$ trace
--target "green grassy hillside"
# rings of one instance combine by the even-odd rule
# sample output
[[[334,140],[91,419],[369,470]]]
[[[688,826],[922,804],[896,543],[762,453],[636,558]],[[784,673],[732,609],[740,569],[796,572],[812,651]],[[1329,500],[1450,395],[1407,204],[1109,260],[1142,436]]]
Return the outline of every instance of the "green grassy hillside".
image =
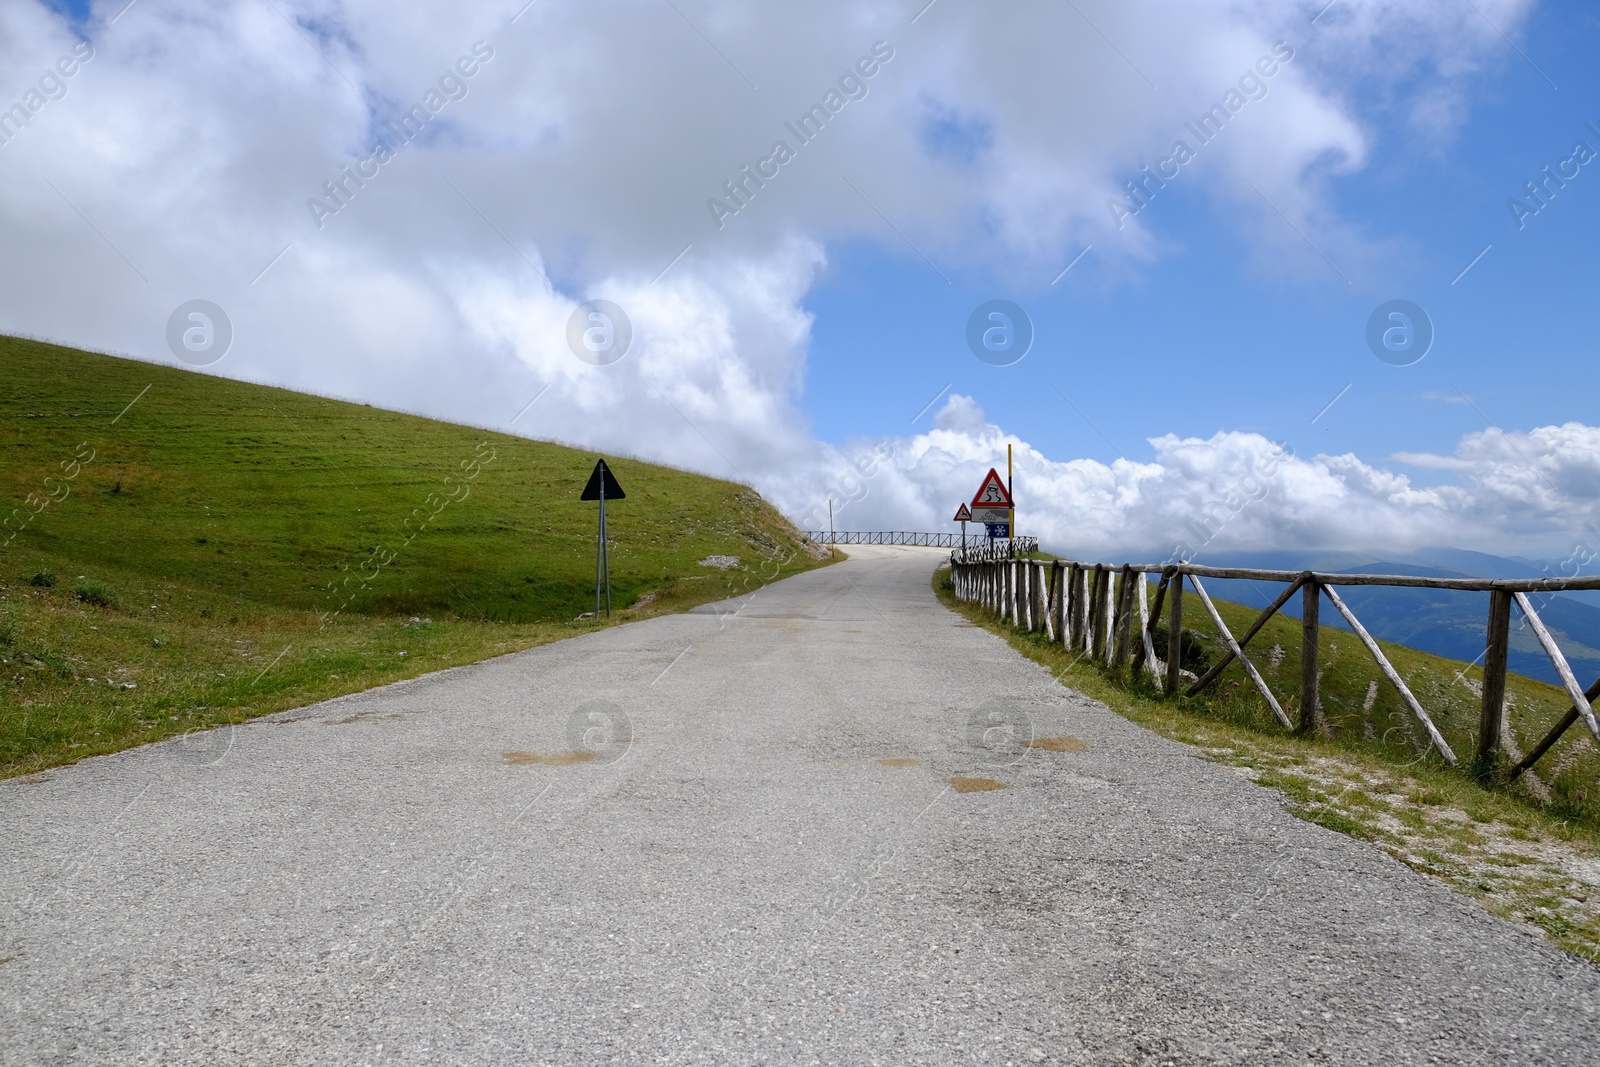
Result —
[[[247,714],[256,714],[579,632],[600,623],[577,617],[592,609],[596,506],[578,499],[597,456],[560,446],[172,368],[1,337],[0,482],[9,515],[0,516],[0,772],[14,773]],[[607,506],[616,621],[725,597],[777,576],[817,565],[790,524],[748,487],[626,458],[606,457],[628,496]],[[726,571],[697,564],[708,555],[738,556],[742,566]]]

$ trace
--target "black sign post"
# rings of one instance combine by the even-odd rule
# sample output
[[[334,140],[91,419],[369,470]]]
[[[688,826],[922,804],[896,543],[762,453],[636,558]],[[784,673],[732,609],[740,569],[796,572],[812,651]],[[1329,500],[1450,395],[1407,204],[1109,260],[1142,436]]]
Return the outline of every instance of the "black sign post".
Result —
[[[963,553],[965,553],[967,546],[967,522],[971,520],[971,515],[970,508],[964,503],[959,505],[953,521],[960,522],[962,529],[962,545]]]
[[[605,616],[609,617],[611,609],[606,521],[606,499],[623,499],[626,495],[602,458],[597,463],[581,496],[582,501],[599,501],[595,616],[600,617],[603,587]]]

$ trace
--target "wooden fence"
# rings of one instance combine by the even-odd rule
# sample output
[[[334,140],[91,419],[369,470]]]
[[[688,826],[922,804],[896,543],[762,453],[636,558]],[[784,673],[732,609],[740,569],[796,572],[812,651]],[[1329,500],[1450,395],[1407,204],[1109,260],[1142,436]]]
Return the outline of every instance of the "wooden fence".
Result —
[[[1209,567],[1191,564],[1114,566],[1059,560],[988,559],[952,553],[952,579],[958,599],[976,602],[1026,631],[1044,631],[1049,638],[1115,669],[1127,666],[1147,673],[1163,693],[1193,696],[1213,684],[1236,658],[1284,729],[1318,732],[1324,728],[1319,699],[1319,614],[1324,598],[1342,615],[1443,759],[1454,767],[1459,760],[1412,691],[1337,591],[1338,587],[1371,585],[1489,592],[1484,674],[1475,766],[1480,770],[1497,767],[1501,759],[1511,612],[1514,604],[1550,659],[1571,701],[1571,709],[1511,771],[1513,778],[1534,765],[1579,718],[1600,745],[1600,725],[1591,706],[1600,693],[1600,679],[1582,690],[1566,659],[1528,598],[1528,593],[1600,589],[1600,577],[1510,580],[1323,573]],[[1244,649],[1297,592],[1302,596],[1302,644],[1297,723],[1291,720]],[[1287,584],[1282,592],[1237,639],[1223,621],[1201,579],[1250,579]],[[1183,600],[1187,583],[1207,611],[1227,649],[1221,660],[1184,688],[1181,666]],[[1167,612],[1165,650],[1155,647],[1162,610]],[[1158,575],[1152,604],[1149,595],[1149,575]]]

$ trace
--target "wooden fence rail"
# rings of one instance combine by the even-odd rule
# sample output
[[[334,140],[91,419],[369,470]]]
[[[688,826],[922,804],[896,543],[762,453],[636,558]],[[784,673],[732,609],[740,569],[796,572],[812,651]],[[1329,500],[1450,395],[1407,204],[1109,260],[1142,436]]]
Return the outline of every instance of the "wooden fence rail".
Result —
[[[1352,629],[1444,762],[1456,767],[1459,759],[1394,665],[1337,591],[1337,587],[1380,586],[1478,591],[1490,593],[1480,717],[1473,770],[1485,777],[1502,765],[1511,608],[1515,605],[1549,658],[1573,706],[1509,773],[1513,778],[1533,766],[1579,718],[1600,745],[1600,723],[1591,706],[1600,695],[1600,678],[1584,690],[1527,594],[1600,588],[1600,577],[1508,580],[1303,572],[1177,564],[1111,566],[1059,559],[1046,561],[1016,558],[1025,548],[982,542],[951,554],[952,582],[958,599],[975,602],[1028,632],[1043,631],[1049,640],[1109,668],[1145,671],[1165,694],[1193,696],[1213,685],[1231,663],[1237,660],[1284,729],[1312,732],[1327,729],[1319,702],[1318,643],[1321,604],[1324,597]],[[1293,721],[1245,650],[1249,644],[1298,591],[1302,594],[1302,637],[1297,722]],[[1201,580],[1212,578],[1283,582],[1286,588],[1237,639],[1226,625]],[[1186,584],[1197,595],[1227,648],[1219,661],[1185,688],[1182,665],[1183,601]],[[1166,607],[1166,648],[1158,650],[1156,636]],[[1159,576],[1151,603],[1148,581],[1151,574]]]

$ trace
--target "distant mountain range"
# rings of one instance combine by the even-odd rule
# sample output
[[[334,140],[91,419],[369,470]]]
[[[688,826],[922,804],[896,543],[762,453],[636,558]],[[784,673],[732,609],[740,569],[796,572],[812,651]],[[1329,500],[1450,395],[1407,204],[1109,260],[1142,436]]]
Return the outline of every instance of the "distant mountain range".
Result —
[[[1484,651],[1489,593],[1373,586],[1353,586],[1340,589],[1342,599],[1375,637],[1450,658],[1478,662]],[[1557,562],[1502,557],[1452,548],[1431,548],[1386,560],[1357,554],[1272,552],[1208,554],[1194,560],[1202,565],[1439,577],[1536,578],[1562,575]],[[1586,686],[1600,674],[1600,591],[1532,595],[1534,606],[1566,656],[1581,685]],[[1533,633],[1513,607],[1509,668],[1515,673],[1559,685],[1559,678]],[[1282,591],[1281,585],[1240,580],[1207,580],[1207,588],[1214,596],[1263,608]],[[1320,616],[1321,624],[1349,630],[1337,611],[1325,603]],[[1301,614],[1298,594],[1285,606],[1284,613],[1296,618]]]

